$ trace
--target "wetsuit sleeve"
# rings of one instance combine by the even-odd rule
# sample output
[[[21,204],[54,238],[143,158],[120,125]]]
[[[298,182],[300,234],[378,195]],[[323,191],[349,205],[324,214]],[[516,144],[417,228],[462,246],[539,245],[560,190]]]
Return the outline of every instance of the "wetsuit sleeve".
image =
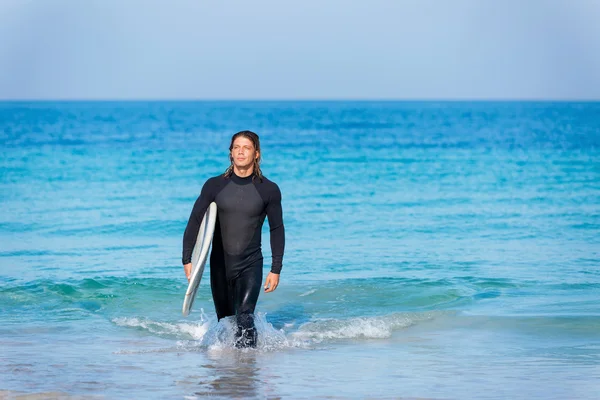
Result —
[[[285,243],[285,234],[282,211],[281,198],[282,198],[280,190],[275,184],[274,187],[271,191],[266,211],[270,229],[270,241],[272,253],[272,261],[271,272],[278,274],[281,272]]]
[[[183,237],[183,243],[182,262],[184,265],[191,262],[192,253],[197,239],[197,237],[202,221],[210,203],[214,200],[214,191],[210,180],[204,184],[201,193],[194,205],[187,224]]]

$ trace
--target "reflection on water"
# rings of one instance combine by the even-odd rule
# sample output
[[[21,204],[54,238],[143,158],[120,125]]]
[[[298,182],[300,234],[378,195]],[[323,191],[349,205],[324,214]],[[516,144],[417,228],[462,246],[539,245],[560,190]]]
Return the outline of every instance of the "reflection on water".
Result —
[[[210,375],[198,382],[199,387],[194,393],[199,396],[205,396],[231,398],[245,398],[258,397],[258,393],[261,383],[259,377],[260,368],[256,364],[256,352],[251,350],[246,351],[207,352],[207,363],[199,367],[210,371]]]

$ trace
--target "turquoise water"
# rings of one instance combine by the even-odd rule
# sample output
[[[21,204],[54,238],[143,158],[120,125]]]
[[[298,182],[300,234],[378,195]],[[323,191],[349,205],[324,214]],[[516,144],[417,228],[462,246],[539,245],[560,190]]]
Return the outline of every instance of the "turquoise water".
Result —
[[[67,395],[115,398],[196,398],[201,396],[263,398],[487,398],[594,399],[600,389],[600,103],[304,102],[49,102],[0,104],[0,394],[55,392]],[[287,239],[280,288],[259,298],[259,350],[234,350],[228,320],[217,325],[207,279],[202,284],[191,316],[180,316],[187,283],[180,263],[182,234],[194,200],[206,178],[225,171],[230,135],[246,128],[261,134],[264,173],[281,186]],[[266,223],[262,251],[270,259]]]

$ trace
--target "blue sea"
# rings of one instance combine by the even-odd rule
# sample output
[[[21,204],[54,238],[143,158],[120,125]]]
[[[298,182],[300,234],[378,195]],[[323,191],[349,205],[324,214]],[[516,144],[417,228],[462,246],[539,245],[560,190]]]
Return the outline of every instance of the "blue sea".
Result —
[[[167,102],[147,102],[0,102],[0,397],[142,399],[253,398],[600,399],[600,102]],[[283,196],[286,248],[279,289],[272,293],[261,293],[258,305],[259,348],[238,350],[232,345],[231,320],[217,323],[206,271],[191,315],[183,318],[181,310],[187,284],[181,264],[181,242],[188,216],[206,178],[223,173],[229,163],[227,152],[232,133],[250,128],[261,136],[264,175],[279,184]],[[267,222],[262,233],[266,273],[271,260]]]

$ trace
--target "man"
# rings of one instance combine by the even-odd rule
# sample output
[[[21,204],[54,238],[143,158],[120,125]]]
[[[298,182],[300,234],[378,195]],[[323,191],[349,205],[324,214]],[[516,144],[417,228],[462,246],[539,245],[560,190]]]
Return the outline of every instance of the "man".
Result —
[[[263,258],[261,248],[261,232],[265,217],[269,220],[272,257],[271,269],[266,279],[264,287],[265,292],[272,292],[277,288],[283,259],[285,238],[281,202],[281,193],[277,185],[263,176],[259,166],[261,158],[259,137],[256,133],[249,131],[241,131],[232,136],[229,156],[231,164],[224,174],[208,179],[204,185],[190,215],[183,239],[183,257],[184,271],[189,282],[192,267],[191,257],[201,222],[207,209],[211,202],[216,202],[218,211],[210,259],[210,274],[212,294],[218,319],[235,315],[237,324],[236,347],[255,347],[257,338],[253,315],[260,291],[263,273]]]

